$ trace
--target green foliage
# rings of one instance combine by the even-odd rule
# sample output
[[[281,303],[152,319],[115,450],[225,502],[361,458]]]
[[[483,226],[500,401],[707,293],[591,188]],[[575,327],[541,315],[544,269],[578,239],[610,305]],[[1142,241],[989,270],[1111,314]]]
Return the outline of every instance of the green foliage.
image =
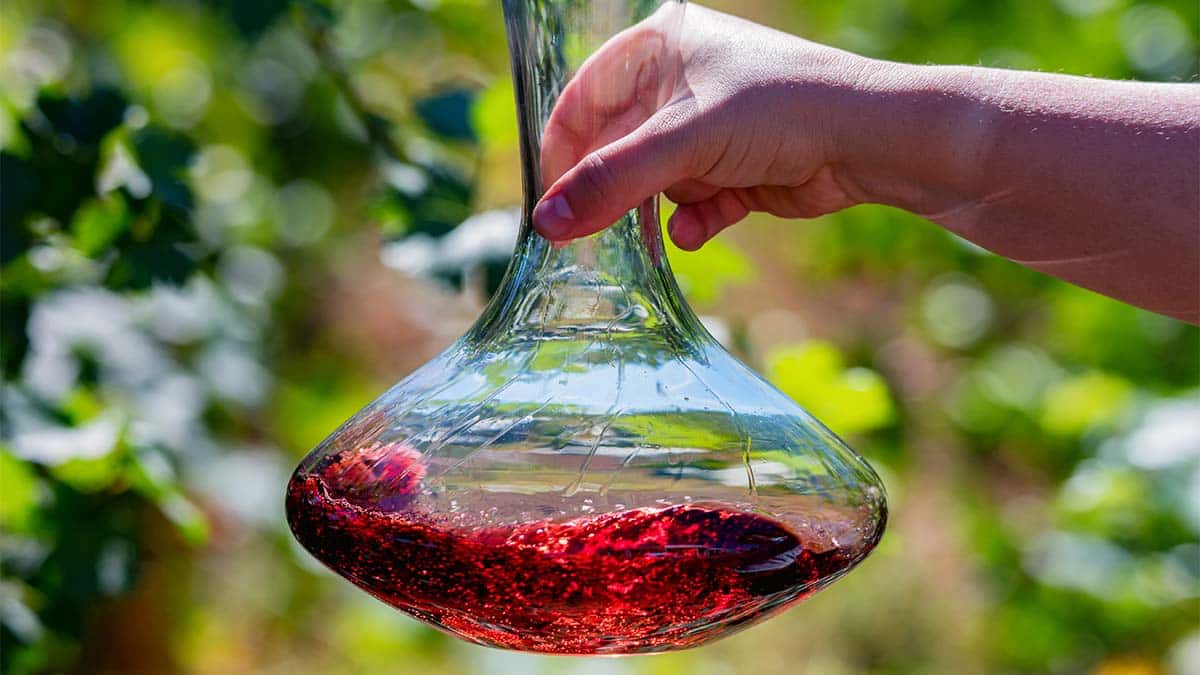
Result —
[[[519,132],[516,120],[516,104],[512,83],[507,79],[497,78],[482,94],[475,99],[471,112],[471,124],[483,144],[501,148],[515,147],[519,139]]]
[[[401,170],[411,177],[411,183],[407,182],[397,185],[395,181],[386,187],[374,205],[375,214],[381,221],[387,233],[397,237],[421,233],[435,237],[445,236],[469,216],[472,197],[472,186],[459,173],[445,166],[430,165],[426,166],[404,166]]]
[[[810,341],[802,344],[777,350],[768,357],[767,376],[774,384],[820,419],[833,431],[840,434],[854,434],[878,429],[893,423],[895,416],[894,406],[886,383],[878,373],[864,367],[847,368],[842,355],[835,345],[819,341]]]
[[[517,134],[499,1],[471,0],[68,3],[46,1],[0,3],[0,648],[0,670],[8,672],[576,672],[575,662],[546,662],[465,647],[344,590],[290,545],[280,510],[282,484],[295,459],[446,338],[438,332],[442,297],[411,281],[400,292],[376,279],[373,237],[443,241],[474,211],[518,204]],[[724,236],[694,254],[668,248],[679,282],[693,303],[716,315],[737,286],[801,314],[810,334],[773,335],[756,316],[736,328],[738,342],[765,353],[768,378],[870,457],[886,477],[897,517],[878,553],[846,581],[795,612],[712,649],[612,666],[621,672],[1033,672],[1166,673],[1179,665],[1198,610],[1195,405],[1200,339],[1196,329],[1048,279],[991,255],[909,214],[866,205],[801,225],[762,225],[737,234],[760,243],[753,256]],[[725,9],[882,59],[1036,68],[1117,78],[1196,79],[1197,3],[1069,0],[851,0],[833,3],[723,3]],[[506,261],[494,255],[475,261],[487,286]],[[711,432],[700,419],[677,429],[681,442]],[[443,275],[468,286],[478,269]],[[654,421],[627,414],[628,433]]]
[[[27,532],[32,528],[39,503],[39,482],[32,466],[14,457],[9,449],[0,449],[0,525],[5,531],[18,533]]]
[[[720,300],[727,289],[753,280],[755,276],[752,263],[738,248],[722,240],[711,240],[700,251],[693,253],[685,252],[677,248],[667,236],[665,244],[677,282],[690,301],[701,307],[712,306]]]
[[[1051,434],[1077,436],[1101,426],[1113,426],[1131,402],[1132,386],[1122,379],[1100,373],[1091,373],[1061,381],[1047,392],[1041,421],[1044,429]]]

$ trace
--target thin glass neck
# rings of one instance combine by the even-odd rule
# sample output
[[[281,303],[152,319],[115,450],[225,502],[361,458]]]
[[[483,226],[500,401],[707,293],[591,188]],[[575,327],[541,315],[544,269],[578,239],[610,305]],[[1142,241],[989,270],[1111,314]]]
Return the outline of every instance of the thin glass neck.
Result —
[[[676,333],[696,333],[699,325],[681,297],[664,255],[657,199],[650,199],[605,230],[557,247],[538,235],[531,226],[531,213],[543,190],[539,166],[542,132],[557,100],[581,59],[578,52],[590,53],[608,37],[649,14],[661,3],[647,0],[504,0],[520,135],[524,192],[523,219],[514,256],[500,289],[475,328],[476,338],[517,330],[528,330],[555,335],[618,329]]]

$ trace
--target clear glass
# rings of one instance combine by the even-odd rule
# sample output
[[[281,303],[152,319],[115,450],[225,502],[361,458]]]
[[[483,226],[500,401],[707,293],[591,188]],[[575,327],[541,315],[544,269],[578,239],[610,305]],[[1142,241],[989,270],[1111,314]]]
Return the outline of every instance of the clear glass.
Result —
[[[434,626],[478,644],[537,652],[579,654],[647,653],[697,646],[741,629],[827,586],[863,559],[877,545],[886,521],[885,491],[873,470],[823,425],[727,352],[702,326],[680,295],[663,252],[657,202],[650,200],[601,233],[561,247],[551,246],[531,229],[528,217],[541,191],[540,139],[555,102],[582,61],[612,35],[644,19],[665,57],[655,70],[658,86],[638,88],[649,112],[679,86],[675,45],[685,5],[628,0],[504,0],[522,139],[525,219],[511,265],[500,289],[470,332],[345,423],[302,460],[288,488],[288,519],[297,539],[318,559],[374,596]],[[620,83],[596,81],[587,86],[614,87]]]

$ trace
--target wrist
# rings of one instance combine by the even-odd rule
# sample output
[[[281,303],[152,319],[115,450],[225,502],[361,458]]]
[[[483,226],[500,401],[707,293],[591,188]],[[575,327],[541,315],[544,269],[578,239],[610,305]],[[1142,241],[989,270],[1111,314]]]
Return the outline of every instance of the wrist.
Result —
[[[990,124],[983,109],[971,95],[969,69],[933,66],[917,66],[857,57],[860,61],[848,71],[854,78],[848,83],[834,131],[835,153],[831,159],[845,187],[858,201],[890,205],[926,216],[953,209],[972,199],[983,179],[981,171],[987,151]]]

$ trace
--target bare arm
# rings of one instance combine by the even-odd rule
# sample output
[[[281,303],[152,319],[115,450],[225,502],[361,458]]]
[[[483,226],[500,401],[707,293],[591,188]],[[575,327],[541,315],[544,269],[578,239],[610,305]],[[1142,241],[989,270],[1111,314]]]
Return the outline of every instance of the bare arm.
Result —
[[[1200,86],[1107,81],[1058,75],[963,67],[917,67],[872,61],[863,75],[857,119],[840,133],[848,185],[859,201],[884,203],[915,212],[991,250],[1033,268],[1136,305],[1195,323],[1200,321]]]
[[[545,133],[542,164],[547,191],[534,214],[535,225],[545,237],[561,242],[602,229],[649,196],[662,192],[681,205],[668,225],[671,236],[683,249],[694,249],[753,210],[788,217],[812,217],[862,203],[884,203],[915,212],[995,252],[1052,275],[1142,307],[1196,323],[1200,321],[1200,85],[1117,82],[1059,75],[965,67],[913,66],[866,59],[693,5],[689,7],[678,55],[648,50],[650,26],[636,27],[614,39],[584,67],[561,97]],[[649,61],[660,71],[672,56],[681,61],[681,75],[657,110],[622,109],[623,102],[647,100],[646,91],[619,91],[647,79],[611,75],[639,71]]]

